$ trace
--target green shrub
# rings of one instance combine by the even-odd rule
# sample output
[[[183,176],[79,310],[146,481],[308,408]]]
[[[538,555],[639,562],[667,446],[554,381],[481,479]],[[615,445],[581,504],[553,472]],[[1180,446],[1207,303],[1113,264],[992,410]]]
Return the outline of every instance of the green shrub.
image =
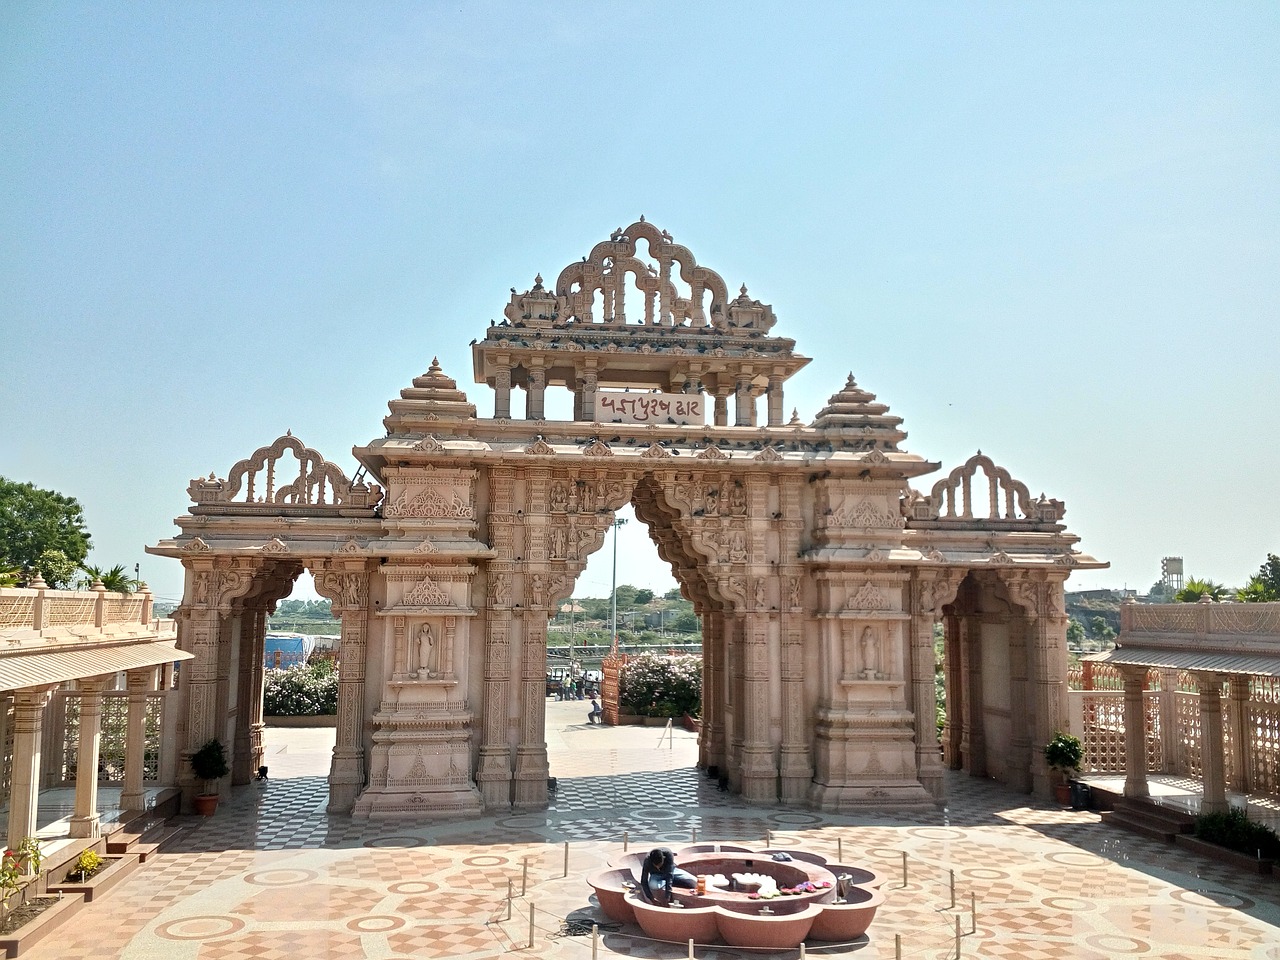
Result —
[[[1249,820],[1244,810],[1232,809],[1226,812],[1201,815],[1196,820],[1195,835],[1200,839],[1249,855],[1256,855],[1259,850],[1264,858],[1280,859],[1280,838],[1273,829],[1263,824]]]
[[[267,671],[264,689],[264,714],[270,716],[306,716],[335,715],[337,711],[338,673],[336,663],[331,659],[315,658],[310,662],[285,669]]]
[[[700,712],[702,680],[702,659],[695,656],[668,656],[646,653],[629,659],[622,674],[620,685],[620,704],[636,715],[658,717],[679,717],[686,713],[696,716]]]

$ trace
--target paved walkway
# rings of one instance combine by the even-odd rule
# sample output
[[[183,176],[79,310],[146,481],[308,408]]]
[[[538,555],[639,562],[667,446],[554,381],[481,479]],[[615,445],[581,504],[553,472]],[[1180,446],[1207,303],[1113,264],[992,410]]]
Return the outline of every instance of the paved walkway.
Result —
[[[324,778],[333,731],[268,730],[270,782],[243,788],[209,820],[193,819],[181,841],[80,914],[75,926],[29,953],[31,960],[79,960],[117,956],[138,960],[274,960],[278,958],[448,958],[474,960],[524,955],[557,960],[592,958],[589,922],[600,921],[599,957],[685,958],[686,946],[648,942],[636,928],[617,928],[598,914],[582,877],[624,850],[692,840],[721,840],[802,848],[873,867],[894,874],[868,939],[839,950],[808,949],[808,955],[891,959],[897,933],[907,960],[954,957],[955,917],[961,918],[963,957],[1040,960],[1136,957],[1280,960],[1280,880],[1242,876],[1176,849],[1100,825],[1097,815],[1033,803],[992,783],[954,775],[947,809],[914,817],[844,816],[742,804],[693,770],[696,740],[683,730],[659,744],[661,729],[592,727],[585,723],[586,704],[548,702],[547,738],[559,790],[548,812],[449,822],[369,822],[325,815]],[[698,947],[702,960],[758,955],[794,959],[799,951],[756,954],[731,947]],[[948,877],[954,869],[958,903],[951,909]],[[511,881],[517,896],[507,921],[506,892]],[[971,896],[977,903],[976,933],[971,931]],[[535,947],[527,949],[532,908]],[[909,872],[902,885],[903,852]]]

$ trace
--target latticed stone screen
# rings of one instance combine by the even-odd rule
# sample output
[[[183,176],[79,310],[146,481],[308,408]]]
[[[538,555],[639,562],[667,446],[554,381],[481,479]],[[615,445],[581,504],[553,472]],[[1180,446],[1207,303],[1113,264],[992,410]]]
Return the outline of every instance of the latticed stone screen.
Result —
[[[1177,750],[1176,756],[1181,758],[1180,769],[1167,771],[1197,778],[1202,777],[1200,707],[1198,694],[1179,691],[1174,696],[1176,726],[1175,731]]]
[[[127,737],[128,694],[124,691],[102,693],[101,731],[98,779],[102,782],[122,782],[124,777]],[[77,766],[80,726],[80,696],[74,692],[60,695],[63,701],[63,724],[60,779],[65,783],[74,782],[78,773]],[[164,694],[150,693],[146,700],[144,762],[144,781],[152,782],[158,780]]]

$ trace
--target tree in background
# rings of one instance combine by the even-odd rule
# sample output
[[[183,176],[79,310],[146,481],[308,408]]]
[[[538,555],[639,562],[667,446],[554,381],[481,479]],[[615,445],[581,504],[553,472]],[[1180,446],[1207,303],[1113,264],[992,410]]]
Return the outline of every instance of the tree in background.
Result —
[[[1241,602],[1271,602],[1280,601],[1280,557],[1274,554],[1268,554],[1266,560],[1261,566],[1258,573],[1252,577],[1246,585],[1237,592],[1236,599]]]
[[[1090,619],[1089,626],[1090,632],[1093,637],[1104,644],[1115,639],[1116,633],[1104,617],[1096,616]]]
[[[1181,590],[1174,597],[1175,602],[1192,603],[1199,601],[1202,596],[1208,596],[1215,601],[1220,601],[1226,597],[1227,591],[1223,585],[1207,579],[1201,580],[1194,578],[1189,578]]]
[[[86,529],[82,508],[78,501],[55,492],[38,488],[30,483],[20,483],[0,477],[0,569],[39,570],[46,583],[54,588],[71,585],[90,548],[90,537]]]
[[[1069,645],[1079,647],[1082,643],[1085,637],[1085,631],[1083,625],[1076,618],[1071,618],[1068,623],[1066,637]]]

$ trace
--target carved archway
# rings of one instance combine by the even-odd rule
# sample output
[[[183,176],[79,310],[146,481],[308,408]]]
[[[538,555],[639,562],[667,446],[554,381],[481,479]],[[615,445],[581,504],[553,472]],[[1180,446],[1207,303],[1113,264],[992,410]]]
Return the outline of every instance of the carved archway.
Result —
[[[485,419],[435,360],[391,401],[382,434],[353,451],[360,466],[353,479],[288,433],[216,477],[191,481],[192,506],[178,536],[151,549],[188,567],[179,643],[197,656],[179,692],[184,750],[221,731],[237,742],[238,780],[255,755],[260,720],[240,709],[252,699],[260,619],[301,569],[310,569],[342,620],[339,726],[330,779],[330,809],[362,816],[455,816],[547,805],[545,721],[546,624],[613,523],[614,511],[630,502],[704,622],[705,713],[698,754],[747,799],[839,810],[928,805],[944,794],[934,711],[934,624],[943,621],[950,645],[998,606],[1007,646],[1026,661],[1008,690],[1026,699],[1026,729],[984,749],[1021,755],[1061,716],[1062,583],[1073,569],[1101,565],[1076,550],[1059,500],[1033,499],[1026,486],[980,453],[921,494],[910,484],[940,466],[902,449],[902,421],[851,377],[810,423],[783,420],[783,385],[809,361],[774,331],[773,309],[742,292],[731,301],[722,278],[642,218],[561,271],[553,291],[537,279],[472,346],[475,380],[495,390],[495,414]],[[544,392],[559,387],[574,393],[573,420],[546,420]],[[1005,777],[1020,788],[1048,789],[1033,758],[1010,764]],[[981,674],[953,685],[957,706],[979,701]],[[511,390],[526,390],[525,420],[512,419]],[[973,751],[962,735],[947,749],[952,765]],[[638,289],[643,306],[629,312],[626,289]]]

